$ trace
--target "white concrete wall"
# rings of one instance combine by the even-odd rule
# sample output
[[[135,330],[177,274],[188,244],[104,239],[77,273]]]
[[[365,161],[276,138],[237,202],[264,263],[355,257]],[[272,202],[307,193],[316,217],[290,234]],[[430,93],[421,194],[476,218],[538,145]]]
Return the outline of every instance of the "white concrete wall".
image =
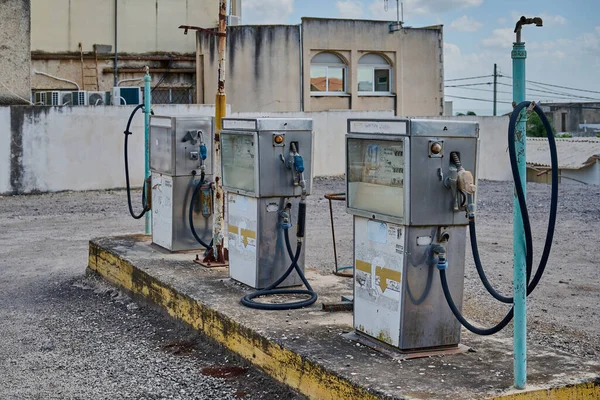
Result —
[[[123,142],[125,125],[133,106],[81,107],[45,107],[14,106],[0,108],[0,194],[74,190],[86,190],[120,188],[125,187],[123,156]],[[315,139],[313,156],[315,176],[343,175],[345,171],[345,137],[348,118],[393,118],[393,110],[385,111],[354,111],[229,113],[233,117],[269,117],[312,118],[314,122]],[[469,117],[446,117],[447,119],[477,120],[480,124],[480,156],[478,179],[510,180],[506,139],[507,117]],[[143,115],[140,111],[133,122],[130,143],[130,162],[132,186],[141,186],[143,179]],[[155,114],[176,115],[214,115],[214,108],[209,105],[153,105]]]
[[[561,170],[561,177],[566,178],[573,178],[571,179],[561,179],[561,183],[572,184],[582,182],[589,184],[600,185],[600,160],[596,160],[594,164],[579,170],[569,170],[565,169]]]
[[[134,106],[64,107],[22,107],[0,107],[0,193],[24,193],[71,190],[87,190],[117,188],[125,187],[123,152],[125,125]],[[144,126],[143,113],[138,112],[132,124],[129,150],[130,172],[132,186],[139,186],[143,183],[144,145]],[[181,115],[214,115],[214,107],[209,105],[153,105],[154,114]],[[11,146],[11,142],[22,143],[21,148]],[[20,162],[10,162],[15,156]]]
[[[480,130],[479,139],[480,137],[478,172],[478,179],[502,181],[512,180],[512,175],[509,161],[507,136],[509,121],[509,116],[499,116],[495,117],[489,116],[445,116],[443,117],[422,117],[429,119],[448,120],[471,121],[478,122]]]
[[[352,118],[394,118],[394,113],[392,109],[388,111],[334,111],[312,112],[278,112],[268,113],[264,112],[246,113],[232,113],[231,117],[247,118],[262,117],[295,118],[313,118],[313,123],[314,136],[313,167],[315,176],[328,176],[341,175],[345,174],[345,137],[347,130],[347,119]]]

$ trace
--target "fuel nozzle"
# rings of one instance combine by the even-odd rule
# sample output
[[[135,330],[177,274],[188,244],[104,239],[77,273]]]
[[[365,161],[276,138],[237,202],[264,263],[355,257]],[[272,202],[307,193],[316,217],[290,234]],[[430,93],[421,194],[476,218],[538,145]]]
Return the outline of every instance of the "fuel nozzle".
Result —
[[[290,155],[292,159],[292,169],[295,175],[294,179],[294,183],[300,186],[302,190],[303,199],[306,195],[306,181],[304,178],[304,172],[305,170],[303,158],[299,153],[296,146],[296,142],[292,142],[290,148]]]
[[[461,162],[459,154],[456,152],[451,152],[450,157],[453,165],[450,166],[450,174],[448,178],[446,178],[445,185],[453,190],[454,201],[454,210],[457,211],[460,209],[466,210],[468,218],[474,218],[474,212],[475,208],[474,201],[474,195],[476,190],[476,186],[474,183],[474,178],[472,173],[464,168]]]
[[[203,132],[200,130],[197,131],[197,137],[200,139],[199,152],[200,168],[203,175],[205,172],[205,160],[207,159],[208,153],[207,148],[204,142],[203,137]]]

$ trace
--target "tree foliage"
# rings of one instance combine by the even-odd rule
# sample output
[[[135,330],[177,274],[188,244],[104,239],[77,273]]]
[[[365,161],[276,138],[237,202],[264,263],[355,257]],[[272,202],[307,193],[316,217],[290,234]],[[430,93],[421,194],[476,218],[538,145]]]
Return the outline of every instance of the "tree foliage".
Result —
[[[527,120],[526,125],[526,135],[529,137],[547,137],[545,128],[541,120],[541,119],[537,113],[532,113]],[[556,131],[552,125],[552,121],[549,122],[552,128],[553,134],[556,134]]]

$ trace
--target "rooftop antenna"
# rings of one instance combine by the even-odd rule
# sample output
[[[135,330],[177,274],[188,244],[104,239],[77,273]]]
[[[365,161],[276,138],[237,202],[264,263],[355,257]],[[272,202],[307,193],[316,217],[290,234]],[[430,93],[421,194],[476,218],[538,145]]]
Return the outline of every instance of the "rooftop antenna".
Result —
[[[400,2],[400,0],[396,0],[397,5],[396,3],[397,18],[396,22],[390,22],[389,27],[389,31],[390,33],[398,31],[402,29],[403,25],[404,16],[403,15],[403,2]],[[388,11],[389,6],[388,4],[389,0],[384,0],[384,3],[385,11]]]

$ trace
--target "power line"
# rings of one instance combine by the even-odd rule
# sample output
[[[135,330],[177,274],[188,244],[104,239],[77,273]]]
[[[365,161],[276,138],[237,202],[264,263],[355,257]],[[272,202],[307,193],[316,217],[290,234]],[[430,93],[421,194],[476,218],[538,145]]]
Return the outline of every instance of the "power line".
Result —
[[[526,91],[533,92],[538,92],[542,93],[555,95],[568,98],[575,99],[589,100],[600,101],[600,99],[586,96],[581,96],[574,94],[563,92],[549,91],[544,89],[540,89],[536,87],[529,87]],[[512,87],[512,85],[501,82],[498,82],[498,84],[503,86]],[[540,93],[530,93],[534,95]]]
[[[590,90],[580,89],[569,87],[556,85],[545,83],[534,81],[527,80],[526,82],[553,87],[571,90],[590,93],[600,94],[600,91],[594,91]]]
[[[445,80],[445,82],[458,81],[465,80],[469,80],[483,78],[491,77],[493,75],[487,75],[483,76],[467,77],[463,78],[449,79]]]
[[[530,83],[535,84],[542,87],[546,86],[553,87],[570,90],[591,93],[600,94],[600,91],[595,91],[589,90],[570,87],[551,84],[535,81],[530,80],[526,80],[527,83]],[[499,77],[508,78],[508,79],[512,79],[512,77],[507,75],[499,75]],[[569,94],[571,93],[566,93]]]
[[[484,99],[478,98],[465,97],[459,96],[450,95],[446,95],[446,97],[469,100],[487,102],[493,102],[493,100]],[[498,101],[498,103],[508,104],[512,104],[512,102],[504,101]]]
[[[468,87],[452,86],[445,86],[447,87],[457,89],[467,90],[480,91],[491,93],[493,93],[493,90],[491,89],[485,89]],[[512,95],[512,92],[504,91],[497,91],[497,93],[501,93],[508,94]]]
[[[491,82],[483,82],[481,83],[461,84],[459,85],[448,85],[444,86],[449,88],[452,87],[462,87],[473,86],[490,85],[493,83]]]

